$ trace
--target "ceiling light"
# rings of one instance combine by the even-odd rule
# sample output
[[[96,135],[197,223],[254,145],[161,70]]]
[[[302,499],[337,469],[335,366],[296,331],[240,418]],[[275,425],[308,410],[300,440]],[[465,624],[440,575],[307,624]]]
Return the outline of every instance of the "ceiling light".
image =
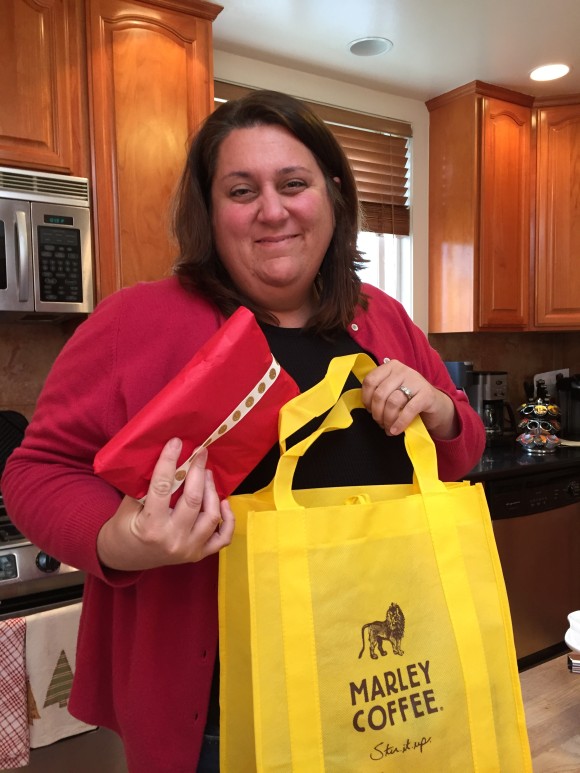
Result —
[[[391,40],[381,37],[363,37],[355,40],[349,43],[349,48],[352,54],[359,56],[376,56],[387,52],[392,49],[393,45]]]
[[[547,81],[557,79],[567,74],[571,68],[564,64],[551,64],[535,68],[530,74],[530,78],[537,81]]]

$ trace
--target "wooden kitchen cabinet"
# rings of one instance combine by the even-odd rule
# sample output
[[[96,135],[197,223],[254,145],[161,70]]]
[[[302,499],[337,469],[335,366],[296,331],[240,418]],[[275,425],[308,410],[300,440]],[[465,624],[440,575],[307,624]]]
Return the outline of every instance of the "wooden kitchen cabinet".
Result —
[[[84,176],[88,175],[89,161],[87,112],[85,99],[84,36],[83,4],[77,0],[2,0],[0,26],[0,165]]]
[[[88,0],[89,80],[93,153],[97,255],[97,286],[100,299],[120,288],[142,280],[154,280],[168,274],[175,255],[175,246],[169,237],[171,201],[185,161],[189,138],[213,107],[212,23],[221,7],[201,0]]]
[[[429,333],[501,330],[524,330],[529,323],[531,164],[531,123],[532,97],[476,81],[427,102],[430,113],[429,277],[430,289]]]
[[[537,190],[535,263],[536,327],[540,329],[580,329],[580,104],[540,107],[537,111]]]

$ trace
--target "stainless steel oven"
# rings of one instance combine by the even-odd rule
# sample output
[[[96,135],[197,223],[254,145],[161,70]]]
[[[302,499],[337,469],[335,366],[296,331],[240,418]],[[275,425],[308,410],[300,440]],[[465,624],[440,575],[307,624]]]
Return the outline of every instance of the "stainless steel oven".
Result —
[[[78,601],[82,598],[84,579],[83,573],[73,567],[63,564],[47,554],[27,540],[10,521],[0,493],[0,619],[31,613],[60,604]]]
[[[82,602],[84,574],[74,567],[61,563],[30,542],[11,521],[0,492],[0,622],[10,618],[24,618]],[[15,773],[26,771],[33,773],[104,773],[126,773],[127,769],[121,740],[116,734],[101,727],[67,737],[53,743],[30,749],[30,765],[14,769]],[[27,422],[23,415],[10,411],[0,411],[0,476],[10,452],[21,442]],[[3,768],[2,773],[13,769]]]
[[[31,543],[12,522],[5,508],[3,498],[0,489],[0,618],[18,615],[57,604],[81,600],[84,580],[84,574],[75,568],[62,563]],[[23,414],[9,410],[0,412],[0,478],[10,454],[22,443],[28,422]]]
[[[84,574],[72,567],[60,563],[33,545],[21,535],[10,521],[0,494],[0,621],[8,618],[23,617],[77,603],[82,599]],[[1,773],[29,771],[28,773],[103,773],[128,773],[122,743],[116,734],[102,727],[65,738],[56,742],[30,751],[30,763],[25,767],[1,769]]]
[[[23,617],[77,603],[82,599],[84,574],[73,567],[62,564],[34,546],[20,534],[9,518],[0,494],[0,621],[12,617]],[[114,733],[104,728],[97,728],[30,750],[30,763],[24,768],[0,768],[0,773],[29,771],[27,773],[104,773],[128,773],[121,739]]]

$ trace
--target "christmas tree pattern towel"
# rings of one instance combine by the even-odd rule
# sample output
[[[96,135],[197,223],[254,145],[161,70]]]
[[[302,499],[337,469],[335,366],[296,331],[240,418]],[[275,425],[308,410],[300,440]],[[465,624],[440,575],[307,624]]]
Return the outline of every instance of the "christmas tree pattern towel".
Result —
[[[81,602],[31,615],[26,618],[26,668],[28,679],[28,719],[30,727],[30,747],[35,748],[47,745],[66,737],[94,729],[94,727],[84,723],[71,716],[67,707],[76,661],[76,644],[81,608]]]

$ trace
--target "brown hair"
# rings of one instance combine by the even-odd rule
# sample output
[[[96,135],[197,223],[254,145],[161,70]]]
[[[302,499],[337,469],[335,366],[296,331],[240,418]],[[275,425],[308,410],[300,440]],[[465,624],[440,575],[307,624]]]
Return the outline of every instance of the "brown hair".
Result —
[[[232,130],[261,125],[278,125],[287,130],[312,152],[324,176],[335,219],[335,229],[316,281],[319,298],[318,310],[307,324],[307,328],[326,333],[346,328],[351,321],[358,303],[366,304],[361,292],[361,283],[356,271],[364,262],[356,247],[359,222],[359,205],[354,177],[346,155],[328,127],[302,102],[288,95],[273,91],[262,90],[251,92],[242,98],[223,103],[205,121],[193,140],[177,193],[174,216],[174,231],[181,251],[174,269],[184,286],[193,286],[216,304],[223,314],[229,316],[241,305],[248,307],[263,321],[278,322],[273,315],[256,306],[237,289],[224,267],[215,248],[211,222],[211,188],[221,144]],[[340,178],[340,187],[333,182],[334,177]]]

